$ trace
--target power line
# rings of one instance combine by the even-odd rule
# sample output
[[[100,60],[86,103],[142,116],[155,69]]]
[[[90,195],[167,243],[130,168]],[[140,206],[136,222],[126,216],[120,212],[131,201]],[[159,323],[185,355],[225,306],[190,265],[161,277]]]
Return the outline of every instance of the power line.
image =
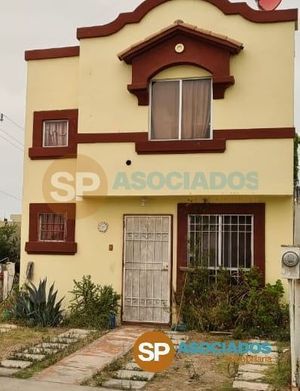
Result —
[[[22,143],[17,139],[13,136],[9,134],[9,133],[4,130],[0,128],[0,131],[5,134],[5,135],[9,137],[16,142],[22,147],[24,146],[23,143]]]
[[[19,150],[19,151],[24,152],[24,150],[19,147],[19,146],[15,144],[10,140],[4,137],[4,136],[0,134],[0,138],[7,142],[8,143],[12,146]]]
[[[3,121],[3,118],[5,118],[17,127],[23,131],[24,131],[24,127],[20,125],[12,119],[5,114],[4,113],[0,113],[0,121]]]
[[[2,190],[0,190],[0,194],[1,193],[5,195],[18,201],[21,201],[21,198],[19,198],[13,195]]]

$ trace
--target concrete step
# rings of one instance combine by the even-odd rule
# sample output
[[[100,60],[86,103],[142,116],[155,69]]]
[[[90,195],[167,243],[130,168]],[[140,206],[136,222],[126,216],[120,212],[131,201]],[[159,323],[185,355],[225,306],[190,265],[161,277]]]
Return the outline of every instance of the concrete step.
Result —
[[[73,343],[78,342],[78,338],[61,337],[55,337],[50,339],[50,343],[56,343],[65,344],[67,345]]]
[[[267,368],[266,367],[265,365],[255,364],[243,364],[238,367],[239,372],[265,372]]]
[[[253,381],[260,381],[264,379],[265,375],[264,373],[260,372],[240,372],[237,377],[236,380]]]
[[[147,384],[147,382],[143,381],[122,380],[120,380],[122,379],[111,379],[102,384],[102,387],[107,388],[109,388],[119,390],[140,390],[144,388]]]
[[[11,324],[0,324],[0,329],[5,329],[10,330],[17,329],[18,327],[18,326]]]
[[[66,344],[51,342],[46,342],[34,346],[34,348],[40,348],[44,349],[45,348],[61,350],[65,349],[68,345]]]
[[[23,353],[28,354],[41,354],[48,355],[55,354],[60,350],[56,349],[46,348],[42,348],[32,347],[32,348],[25,349]]]
[[[142,371],[142,369],[135,363],[137,362],[129,362],[129,364],[128,362],[124,368],[124,370],[135,371]]]
[[[153,379],[154,375],[154,373],[142,371],[128,370],[120,370],[115,373],[114,374],[114,378],[117,379],[135,380],[142,381],[149,381]]]
[[[22,353],[15,353],[12,358],[15,359],[25,360],[29,360],[33,362],[36,361],[43,361],[46,357],[46,355],[40,354],[33,354],[21,352]]]
[[[19,369],[11,368],[0,367],[0,377],[8,377],[13,375],[19,371]]]
[[[1,361],[1,367],[7,368],[11,368],[24,369],[32,365],[32,362],[30,361],[16,360],[12,360],[9,359]]]
[[[271,389],[270,385],[263,383],[251,382],[235,380],[233,383],[233,389],[236,389],[246,391],[267,391],[271,390]]]

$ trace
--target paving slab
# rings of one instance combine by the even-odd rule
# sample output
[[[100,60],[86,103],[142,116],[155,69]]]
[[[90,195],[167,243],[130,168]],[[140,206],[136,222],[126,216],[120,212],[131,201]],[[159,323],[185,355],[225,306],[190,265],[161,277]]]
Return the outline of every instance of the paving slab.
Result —
[[[107,388],[111,388],[121,390],[140,390],[144,388],[147,384],[147,382],[145,381],[122,380],[120,380],[122,379],[111,379],[103,383],[102,387]]]
[[[255,364],[244,364],[239,366],[239,373],[240,371],[243,372],[262,372],[266,371],[266,367],[265,365]]]
[[[44,348],[57,349],[61,350],[66,348],[67,346],[67,344],[55,343],[47,342],[49,343],[43,343],[33,346],[36,348]]]
[[[20,353],[14,353],[13,357],[21,360],[26,359],[26,360],[35,361],[43,361],[45,359],[46,355],[42,354],[34,354],[22,352]]]
[[[235,380],[233,383],[233,387],[234,389],[243,390],[265,391],[271,390],[271,387],[267,384],[263,383],[253,382],[243,381]]]
[[[8,368],[0,367],[0,376],[4,377],[8,377],[13,375],[14,374],[20,370],[18,369],[12,368]]]
[[[35,380],[66,384],[80,384],[84,381],[90,378],[106,366],[129,352],[137,338],[142,334],[152,329],[151,328],[139,326],[122,326],[102,336],[93,342],[55,364],[47,368],[34,376]]]
[[[240,372],[242,373],[238,373],[238,375],[237,380],[254,381],[260,381],[264,379],[265,375],[264,373],[260,372]]]
[[[2,329],[6,329],[10,330],[17,329],[18,327],[18,326],[11,324],[0,324],[0,328]]]
[[[46,355],[55,354],[60,350],[57,349],[37,347],[32,347],[32,348],[25,349],[23,353],[28,354],[48,354]]]
[[[135,380],[144,381],[148,381],[152,380],[155,374],[150,372],[142,371],[128,370],[122,369],[124,370],[118,370],[118,371],[114,373],[114,378],[119,379]]]
[[[3,360],[0,365],[5,368],[13,368],[24,369],[32,365],[32,363],[31,361],[15,360],[11,360],[7,359],[9,360]]]
[[[111,389],[87,387],[88,386],[68,385],[51,383],[28,380],[9,378],[0,378],[0,390],[3,391],[63,391],[96,391],[94,390],[101,391],[116,391]]]
[[[142,369],[134,362],[129,362],[129,364],[128,362],[124,368],[126,370],[138,371],[142,371]]]

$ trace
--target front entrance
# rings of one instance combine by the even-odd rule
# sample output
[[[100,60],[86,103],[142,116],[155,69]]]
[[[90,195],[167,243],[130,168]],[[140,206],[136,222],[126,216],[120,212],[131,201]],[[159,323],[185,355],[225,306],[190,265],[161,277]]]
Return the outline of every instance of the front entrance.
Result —
[[[169,324],[170,318],[171,250],[171,216],[166,216],[148,215],[146,216],[138,215],[136,216],[125,216],[124,225],[124,245],[123,288],[123,313],[122,320],[128,322],[135,322],[156,323]]]

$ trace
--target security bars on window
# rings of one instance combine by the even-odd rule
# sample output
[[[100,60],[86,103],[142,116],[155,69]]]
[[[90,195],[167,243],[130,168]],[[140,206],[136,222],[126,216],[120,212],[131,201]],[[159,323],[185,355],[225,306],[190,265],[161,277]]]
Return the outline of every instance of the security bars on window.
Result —
[[[253,265],[253,231],[254,215],[192,215],[188,216],[188,262],[190,267],[199,266],[206,267],[215,272],[222,268],[228,269],[231,273],[237,274],[240,269],[249,270]]]
[[[43,213],[39,215],[39,241],[59,241],[61,242],[66,240],[66,231],[67,233],[66,224],[66,217],[62,214],[47,213]]]

